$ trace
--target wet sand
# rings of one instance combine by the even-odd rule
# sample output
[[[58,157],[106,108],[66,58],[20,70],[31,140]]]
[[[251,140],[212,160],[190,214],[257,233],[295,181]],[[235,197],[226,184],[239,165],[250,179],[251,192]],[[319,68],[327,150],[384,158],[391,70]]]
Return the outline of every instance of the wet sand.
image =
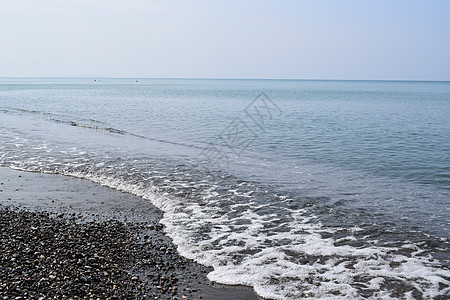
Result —
[[[1,258],[6,264],[1,271],[2,281],[7,283],[0,291],[1,295],[19,297],[24,293],[38,295],[43,287],[57,296],[67,292],[68,298],[79,297],[121,298],[150,299],[234,299],[251,300],[260,299],[249,287],[220,285],[209,281],[206,276],[210,269],[179,256],[169,238],[164,234],[162,226],[158,222],[163,214],[146,200],[129,194],[123,193],[80,179],[57,175],[22,172],[0,167],[0,211],[3,217],[2,230],[2,244],[7,251],[2,251]],[[75,237],[77,246],[67,248],[57,245],[71,245]],[[61,268],[53,270],[53,261],[58,261]],[[54,273],[42,272],[47,268],[52,268]],[[36,265],[40,267],[41,272],[34,272]],[[59,242],[52,241],[56,236]],[[41,285],[35,282],[48,282]],[[23,244],[28,247],[16,247]],[[50,264],[46,264],[46,260],[51,260]],[[36,284],[28,284],[30,280]]]

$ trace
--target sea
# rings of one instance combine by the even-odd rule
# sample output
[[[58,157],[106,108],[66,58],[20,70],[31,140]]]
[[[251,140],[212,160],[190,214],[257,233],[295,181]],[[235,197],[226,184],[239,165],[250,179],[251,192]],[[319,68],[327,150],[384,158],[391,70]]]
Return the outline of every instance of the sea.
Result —
[[[259,296],[269,299],[450,299],[450,82],[290,80],[92,78],[0,78],[0,166],[25,171],[60,174],[84,179],[147,199],[164,213],[161,222],[181,255],[212,268],[207,277],[216,283],[251,286]]]

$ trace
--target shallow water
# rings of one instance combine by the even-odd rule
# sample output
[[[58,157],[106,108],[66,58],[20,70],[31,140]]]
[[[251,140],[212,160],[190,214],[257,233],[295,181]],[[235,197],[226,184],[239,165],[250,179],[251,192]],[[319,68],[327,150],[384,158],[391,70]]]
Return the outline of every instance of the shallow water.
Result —
[[[438,82],[239,80],[126,79],[16,79],[0,79],[0,165],[24,170],[55,173],[83,178],[146,198],[163,211],[166,230],[182,255],[214,268],[208,278],[221,283],[250,285],[260,296],[276,299],[321,298],[428,299],[449,293],[450,171],[450,83]]]

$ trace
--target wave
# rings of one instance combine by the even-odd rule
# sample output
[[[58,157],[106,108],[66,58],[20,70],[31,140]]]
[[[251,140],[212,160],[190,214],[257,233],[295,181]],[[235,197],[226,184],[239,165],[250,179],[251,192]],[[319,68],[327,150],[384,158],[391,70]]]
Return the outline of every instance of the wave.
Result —
[[[122,135],[126,134],[126,132],[121,130],[110,127],[95,126],[86,124],[79,123],[74,121],[67,121],[51,118],[49,120],[59,123],[61,123],[76,127],[88,128],[89,129],[105,131],[109,133],[119,134]]]
[[[98,120],[92,119],[87,119],[78,117],[79,121],[73,121],[71,117],[66,116],[58,114],[55,114],[43,111],[23,109],[21,108],[12,108],[8,107],[6,108],[2,108],[3,112],[14,111],[24,113],[41,115],[45,116],[49,116],[48,120],[53,122],[60,123],[76,127],[80,127],[89,129],[105,131],[105,132],[124,135],[126,132],[122,130],[116,129],[111,127],[101,126],[89,124],[89,123],[100,124],[106,124],[103,122]],[[87,123],[79,122],[83,121]]]
[[[1,110],[6,113],[13,111],[24,113],[35,114],[44,116],[48,116],[47,120],[53,122],[67,125],[77,127],[106,132],[108,133],[115,134],[132,136],[138,138],[162,143],[180,146],[190,148],[201,150],[205,150],[208,149],[208,146],[200,146],[192,144],[178,142],[162,139],[154,138],[138,134],[108,126],[99,126],[95,124],[107,124],[102,121],[89,118],[89,119],[78,117],[75,118],[68,116],[41,111],[16,108],[5,107]],[[76,119],[77,121],[73,120]]]

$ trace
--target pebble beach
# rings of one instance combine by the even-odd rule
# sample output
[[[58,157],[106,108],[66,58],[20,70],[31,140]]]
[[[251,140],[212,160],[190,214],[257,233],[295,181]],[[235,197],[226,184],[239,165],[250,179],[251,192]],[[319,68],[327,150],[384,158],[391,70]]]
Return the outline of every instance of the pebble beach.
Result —
[[[208,269],[180,256],[158,222],[161,213],[147,202],[137,197],[111,190],[82,180],[55,175],[20,172],[0,167],[0,290],[1,299],[258,299],[250,288],[225,286],[212,283],[206,277]]]

